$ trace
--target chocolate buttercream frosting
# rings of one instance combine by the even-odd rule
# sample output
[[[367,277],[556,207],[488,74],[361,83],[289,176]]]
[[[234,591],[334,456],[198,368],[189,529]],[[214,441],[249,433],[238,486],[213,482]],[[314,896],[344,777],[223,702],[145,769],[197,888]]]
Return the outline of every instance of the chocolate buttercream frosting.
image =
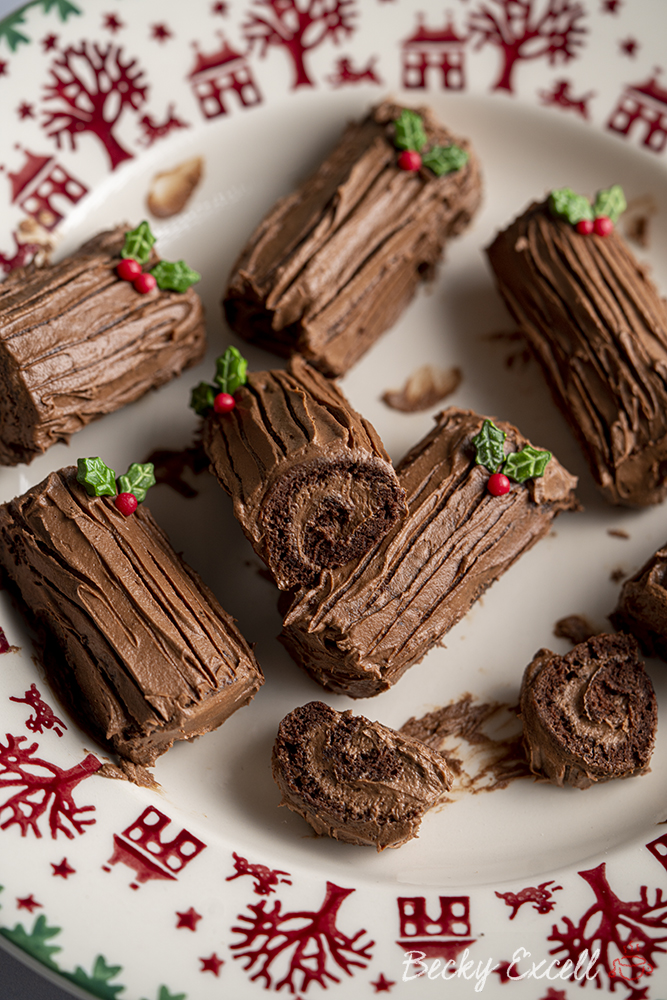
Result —
[[[273,749],[272,766],[274,778],[282,793],[282,804],[304,817],[316,832],[348,843],[375,846],[379,852],[388,847],[398,847],[417,836],[423,815],[443,798],[451,784],[452,776],[442,755],[414,738],[402,735],[383,725],[347,711],[340,713],[321,702],[311,702],[292,711],[281,722]]]
[[[229,414],[210,413],[203,426],[203,445],[220,484],[231,495],[238,520],[258,555],[266,562],[279,588],[287,591],[296,585],[314,582],[324,568],[334,568],[360,559],[405,513],[404,493],[380,439],[372,425],[351,408],[340,389],[298,356],[293,357],[287,369],[250,373],[246,384],[235,392],[236,406]]]
[[[18,592],[41,637],[46,670],[52,687],[83,728],[122,757],[138,765],[150,765],[177,740],[190,739],[214,729],[255,695],[264,678],[248,644],[202,580],[177,554],[144,505],[127,518],[117,510],[111,497],[90,497],[77,481],[75,466],[55,472],[25,494],[0,507],[0,560],[7,582]]]
[[[399,169],[393,124],[404,109],[388,100],[373,109],[364,120],[349,125],[338,145],[310,178],[291,194],[281,199],[255,230],[235,264],[222,302],[229,324],[240,336],[286,357],[297,351],[328,376],[343,375],[399,316],[423,280],[432,277],[447,240],[465,230],[482,199],[479,164],[467,140],[454,137],[427,108],[418,108],[429,143],[446,147],[455,143],[469,155],[465,165],[439,177],[425,167],[416,172]]]
[[[608,500],[616,504],[644,506],[661,502],[667,494],[667,307],[649,277],[616,230],[605,236],[579,234],[568,221],[554,217],[546,202],[534,204],[496,238],[487,251],[499,291],[524,334],[542,368],[556,405],[561,409],[582,448],[594,478]]]
[[[623,584],[617,607],[609,617],[614,627],[620,631],[629,632],[638,640],[643,652],[648,656],[657,656],[667,661],[667,544],[652,555],[646,563]]]
[[[654,745],[657,722],[657,703],[651,681],[638,657],[638,645],[632,636],[601,634],[581,643],[563,657],[545,649],[539,650],[525,671],[522,683],[520,709],[524,727],[524,743],[532,772],[560,786],[568,785],[584,789],[597,782],[637,775],[647,771]]]
[[[327,689],[354,697],[369,697],[389,688],[463,617],[482,593],[537,541],[549,532],[554,517],[562,511],[579,509],[574,490],[577,481],[552,457],[543,477],[515,484],[505,496],[494,497],[487,491],[488,471],[476,463],[473,437],[479,433],[485,418],[473,412],[451,407],[436,416],[436,426],[400,463],[395,471],[407,497],[408,517],[398,523],[360,559],[337,569],[325,570],[313,586],[303,586],[282,603],[285,616],[280,639],[297,663]],[[508,423],[497,424],[507,435],[507,450],[520,450],[529,442]]]
[[[31,265],[12,271],[0,287],[0,462],[5,465],[29,462],[55,443],[68,441],[71,434],[98,418],[136,400],[152,388],[159,387],[202,358],[206,348],[203,310],[199,298],[192,288],[183,293],[156,290],[142,295],[115,274],[127,227],[123,226],[94,236],[75,253],[56,264],[39,268]],[[158,263],[155,254],[149,264]]]

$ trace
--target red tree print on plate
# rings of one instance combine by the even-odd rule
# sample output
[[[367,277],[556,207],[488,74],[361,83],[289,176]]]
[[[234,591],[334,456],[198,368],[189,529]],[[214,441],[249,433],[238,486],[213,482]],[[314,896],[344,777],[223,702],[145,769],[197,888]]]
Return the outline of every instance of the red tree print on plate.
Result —
[[[563,953],[576,965],[585,949],[591,955],[599,948],[600,956],[594,967],[598,974],[591,980],[581,979],[582,987],[588,980],[601,987],[599,972],[605,970],[609,979],[609,991],[614,992],[617,983],[629,989],[628,1000],[639,1000],[646,992],[616,973],[614,963],[625,956],[630,945],[636,966],[642,963],[643,969],[656,966],[656,954],[666,952],[660,945],[667,940],[667,936],[658,936],[660,931],[667,931],[667,899],[663,899],[662,890],[656,888],[654,902],[649,902],[647,886],[641,886],[639,900],[623,901],[612,890],[605,873],[605,863],[594,869],[578,873],[592,887],[596,899],[576,924],[565,916],[563,929],[553,926],[549,941],[560,942],[549,954]]]
[[[583,36],[588,30],[580,24],[586,12],[578,0],[485,0],[470,14],[469,29],[471,38],[475,40],[477,49],[489,43],[501,49],[502,67],[492,89],[514,92],[513,77],[516,64],[521,61],[546,58],[551,66],[559,61],[566,62],[575,57],[577,48],[583,44]]]
[[[227,877],[226,881],[234,880],[247,874],[256,880],[253,888],[256,895],[268,895],[276,891],[275,887],[280,883],[291,885],[291,880],[287,878],[282,878],[278,876],[286,876],[291,873],[280,870],[273,870],[262,864],[250,863],[244,858],[233,852],[235,874]]]
[[[7,745],[0,744],[0,791],[17,786],[18,791],[0,805],[0,817],[6,809],[10,812],[9,818],[0,826],[3,830],[13,825],[18,825],[24,837],[30,829],[38,838],[42,835],[38,825],[40,818],[48,811],[50,832],[54,840],[60,830],[71,840],[76,833],[83,834],[86,826],[96,823],[94,818],[80,818],[81,814],[95,810],[94,806],[77,807],[72,796],[73,790],[81,781],[93,774],[101,767],[101,763],[93,754],[88,754],[82,762],[66,770],[33,755],[38,748],[37,742],[24,748],[25,737],[6,734]]]
[[[542,914],[550,912],[555,906],[555,901],[551,899],[552,893],[564,887],[557,885],[550,889],[546,887],[553,885],[553,879],[537,885],[524,888],[518,893],[508,892],[504,893],[494,892],[497,897],[503,899],[512,910],[509,919],[513,920],[522,905],[529,902],[533,904],[533,909]]]
[[[353,34],[352,23],[354,0],[254,0],[255,9],[249,11],[247,20],[242,27],[246,39],[252,44],[259,42],[263,57],[270,46],[282,46],[291,58],[294,70],[292,89],[314,85],[305,65],[305,55],[331,37],[336,44],[342,36]]]
[[[92,132],[102,142],[108,155],[112,170],[133,155],[120,144],[113,131],[127,107],[138,110],[146,99],[147,89],[143,79],[143,70],[137,67],[136,58],[123,59],[122,48],[112,43],[101,45],[95,42],[82,41],[78,46],[68,46],[50,67],[51,80],[45,87],[45,101],[59,102],[60,107],[47,112],[43,127],[61,148],[63,135],[69,134],[72,149],[76,149],[76,136],[85,132]]]
[[[339,909],[346,898],[355,891],[327,882],[325,899],[318,911],[297,911],[281,913],[282,903],[276,900],[270,910],[266,900],[248,906],[253,916],[239,915],[238,919],[245,921],[249,927],[233,927],[232,931],[243,935],[245,940],[230,946],[236,959],[245,959],[244,969],[257,969],[251,977],[252,981],[262,979],[266,989],[271,988],[281,971],[285,974],[274,984],[276,992],[286,985],[292,994],[298,991],[306,992],[312,982],[316,982],[326,989],[328,980],[337,983],[341,979],[330,969],[336,966],[351,976],[356,968],[365,968],[371,958],[371,950],[375,942],[359,940],[367,933],[363,928],[351,938],[339,930],[336,923]]]
[[[66,724],[56,716],[50,708],[42,699],[37,686],[33,683],[25,693],[23,698],[10,696],[9,701],[28,704],[33,708],[35,714],[29,717],[25,724],[27,729],[34,733],[43,734],[44,729],[53,729],[59,737],[63,735],[63,731],[67,729]]]

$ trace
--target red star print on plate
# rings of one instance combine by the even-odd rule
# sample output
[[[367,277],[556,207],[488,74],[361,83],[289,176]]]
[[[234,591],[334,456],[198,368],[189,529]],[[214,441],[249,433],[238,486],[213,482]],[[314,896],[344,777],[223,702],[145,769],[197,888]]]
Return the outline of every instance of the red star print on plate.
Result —
[[[103,28],[110,31],[114,34],[126,25],[114,14],[104,14]]]
[[[5,61],[0,60],[0,76],[4,75],[8,75],[7,70],[7,62]]]
[[[153,24],[151,27],[151,38],[160,42],[163,42],[172,37],[173,35],[169,28],[164,24]]]
[[[41,43],[43,51],[46,52],[53,50],[56,46],[58,41],[58,35],[54,34],[49,34],[42,39]]]
[[[621,54],[627,55],[631,57],[636,56],[639,45],[636,39],[629,37],[619,41],[619,47]]]
[[[51,863],[51,867],[53,868],[53,876],[59,876],[66,879],[77,871],[70,866],[66,858],[64,858],[58,865]]]
[[[188,911],[182,912],[177,911],[176,915],[178,919],[175,927],[179,928],[183,927],[195,932],[197,922],[202,919],[202,915],[198,914],[196,910],[191,906]]]
[[[500,982],[504,984],[509,981],[508,971],[510,967],[510,963],[506,961],[504,961],[497,963],[497,966],[492,971],[499,976]]]
[[[31,894],[27,897],[16,899],[18,909],[25,909],[32,913],[35,908],[40,908],[44,905],[38,902],[37,902]]]
[[[199,958],[201,965],[201,972],[210,971],[217,977],[219,974],[220,969],[224,963],[224,961],[218,958],[215,952],[208,958]]]
[[[390,981],[385,978],[382,972],[379,977],[375,982],[371,982],[371,984],[375,989],[375,993],[385,992],[389,992],[395,984],[395,981]]]
[[[225,15],[228,11],[228,3],[224,2],[217,2],[212,4],[211,9],[212,13],[221,15]]]
[[[602,0],[601,13],[611,13],[616,14],[621,6],[621,0]]]

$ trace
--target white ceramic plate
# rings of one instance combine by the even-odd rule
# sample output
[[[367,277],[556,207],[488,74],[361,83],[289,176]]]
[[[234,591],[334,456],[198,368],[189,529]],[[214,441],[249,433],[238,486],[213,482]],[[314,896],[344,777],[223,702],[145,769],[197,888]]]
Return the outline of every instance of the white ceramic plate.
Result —
[[[182,214],[152,224],[163,256],[184,258],[201,272],[211,345],[205,363],[162,390],[84,430],[31,464],[0,472],[0,500],[10,498],[81,455],[100,455],[118,469],[156,449],[185,447],[196,429],[188,394],[232,338],[221,321],[219,301],[232,260],[258,220],[334,144],[344,123],[389,92],[408,104],[429,103],[454,130],[471,137],[485,170],[485,205],[468,233],[451,244],[439,277],[343,381],[351,402],[374,423],[395,459],[429,430],[431,413],[405,416],[390,410],[378,398],[422,364],[461,367],[464,380],[451,402],[512,421],[579,475],[584,514],[562,516],[552,533],[516,565],[394,690],[364,703],[326,695],[294,666],[275,638],[280,628],[275,597],[214,479],[200,475],[191,501],[161,486],[148,500],[161,525],[253,641],[267,681],[254,702],[207,738],[174,747],[155,767],[159,792],[72,771],[90,754],[105,759],[53,700],[22,625],[6,595],[0,593],[0,621],[14,649],[0,659],[0,932],[78,995],[127,1000],[250,998],[270,992],[298,996],[432,995],[572,999],[578,986],[565,961],[602,947],[596,978],[580,985],[636,999],[667,994],[665,871],[667,765],[662,731],[649,776],[579,792],[520,781],[492,794],[466,795],[426,816],[418,841],[382,854],[314,837],[302,819],[277,807],[279,796],[270,775],[270,750],[280,718],[297,705],[318,698],[394,726],[469,692],[479,699],[515,702],[523,668],[540,645],[565,652],[569,645],[551,635],[556,619],[578,612],[602,626],[618,595],[615,571],[632,572],[666,539],[665,508],[632,513],[602,502],[534,363],[506,365],[511,344],[488,336],[513,327],[494,290],[482,250],[497,228],[550,188],[568,185],[583,193],[621,182],[629,199],[651,196],[657,212],[645,256],[661,289],[667,289],[666,178],[667,80],[662,80],[667,7],[661,0],[452,0],[451,11],[419,0],[297,0],[166,3],[155,0],[33,0],[15,21],[0,21],[0,96],[5,126],[0,134],[0,253],[12,259],[16,227],[29,215],[53,227],[62,254],[111,222],[142,219],[151,176],[196,155],[204,159],[204,178]],[[111,91],[79,130],[68,131],[64,94],[48,98],[57,71],[80,109],[102,85]],[[48,813],[60,805],[51,793],[68,789],[84,828],[52,836]],[[129,66],[131,103],[122,103],[119,76],[94,80],[95,58],[108,70],[116,59]],[[25,695],[33,685],[62,724],[39,725]],[[7,802],[22,795],[24,815],[41,795],[48,808],[22,830]],[[27,799],[28,749],[34,742],[45,784]],[[286,43],[296,30],[295,7],[315,18],[299,46]],[[541,24],[513,61],[508,14],[515,34]],[[662,709],[667,695],[664,664],[650,663]],[[252,368],[276,366],[275,357],[244,346]],[[10,773],[9,735],[18,740],[21,774]],[[548,38],[548,11],[559,8],[561,35]],[[631,974],[632,943],[640,941],[646,961]],[[422,950],[427,966],[410,965],[404,954]],[[531,888],[514,914],[507,896]],[[227,60],[223,39],[238,55]]]

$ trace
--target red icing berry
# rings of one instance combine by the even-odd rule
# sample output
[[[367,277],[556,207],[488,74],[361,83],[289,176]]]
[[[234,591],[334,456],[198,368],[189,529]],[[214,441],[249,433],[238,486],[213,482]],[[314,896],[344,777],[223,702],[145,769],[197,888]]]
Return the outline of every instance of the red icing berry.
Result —
[[[136,497],[131,493],[120,493],[114,498],[114,503],[119,512],[126,517],[132,514],[136,511],[138,504]]]
[[[400,168],[406,171],[418,171],[422,165],[422,158],[418,151],[410,150],[405,150],[398,156],[398,164]]]
[[[236,402],[233,396],[228,393],[220,392],[222,393],[217,394],[214,400],[214,409],[217,414],[222,414],[231,412],[236,406]]]
[[[145,294],[153,290],[157,286],[156,278],[151,274],[147,272],[140,273],[134,280],[133,283],[134,288],[139,292]]]
[[[593,233],[594,229],[594,224],[593,220],[587,219],[583,219],[576,223],[576,230],[579,234],[586,235]]]
[[[487,485],[487,489],[490,494],[495,497],[507,494],[511,488],[511,483],[507,476],[501,473],[494,473],[489,478]]]
[[[603,215],[597,217],[594,221],[594,233],[600,236],[608,236],[614,228],[614,224],[609,217]]]
[[[120,261],[116,268],[116,273],[122,280],[129,281],[134,281],[135,278],[142,273],[141,265],[134,259],[128,258]]]

